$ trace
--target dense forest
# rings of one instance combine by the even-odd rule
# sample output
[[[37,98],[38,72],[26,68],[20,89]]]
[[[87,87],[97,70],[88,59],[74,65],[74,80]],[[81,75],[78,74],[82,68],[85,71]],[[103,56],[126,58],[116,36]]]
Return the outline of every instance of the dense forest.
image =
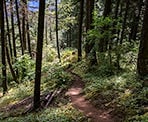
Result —
[[[148,0],[0,0],[0,76],[0,122],[148,122],[148,24]]]

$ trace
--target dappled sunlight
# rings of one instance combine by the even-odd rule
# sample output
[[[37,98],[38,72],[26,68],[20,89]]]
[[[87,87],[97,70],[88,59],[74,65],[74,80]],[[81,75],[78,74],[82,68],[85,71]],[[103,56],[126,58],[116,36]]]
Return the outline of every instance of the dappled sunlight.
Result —
[[[33,89],[33,83],[29,82],[28,83],[26,82],[24,83],[23,83],[18,86],[16,85],[15,87],[11,88],[10,89],[5,95],[0,98],[0,107],[4,107],[8,105],[11,105],[16,103],[20,100],[26,97],[31,95],[33,91],[32,87]]]
[[[118,0],[34,0],[0,0],[0,74],[0,122],[87,122],[147,122],[148,118],[148,53],[148,29],[147,25],[148,17],[148,0],[126,0],[124,1]]]
[[[71,88],[71,90],[70,88],[66,94],[67,95],[77,95],[81,93],[82,92],[82,88]]]

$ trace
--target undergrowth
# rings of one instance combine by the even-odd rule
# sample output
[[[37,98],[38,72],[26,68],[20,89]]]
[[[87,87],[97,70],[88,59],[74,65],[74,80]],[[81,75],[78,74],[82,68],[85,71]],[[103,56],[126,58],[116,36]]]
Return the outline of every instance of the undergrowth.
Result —
[[[83,62],[80,62],[73,67],[75,67],[73,71],[81,76],[86,83],[84,91],[86,99],[87,99],[91,100],[94,104],[96,106],[99,108],[106,109],[112,109],[111,114],[112,112],[112,115],[122,119],[118,121],[127,122],[147,122],[148,108],[147,110],[148,96],[148,88],[143,86],[143,85],[142,81],[138,80],[136,75],[135,70],[127,69],[119,71],[115,70],[112,71],[115,71],[111,74],[109,74],[107,67],[103,66],[104,67],[94,66],[90,71],[90,68],[86,66],[87,62],[85,61],[81,61]],[[106,68],[107,68],[107,69],[103,69]],[[106,71],[105,73],[103,72]]]
[[[87,61],[83,60],[77,63],[77,55],[76,50],[70,49],[66,49],[62,54],[62,62],[60,63],[56,60],[54,60],[55,51],[53,49],[50,55],[47,49],[46,58],[43,62],[42,73],[41,88],[41,92],[49,91],[53,91],[54,89],[59,88],[67,89],[71,83],[72,79],[71,75],[65,71],[67,68],[71,67],[75,73],[81,76],[86,84],[84,89],[85,97],[93,102],[95,106],[100,108],[107,109],[112,109],[111,114],[120,118],[122,122],[147,122],[148,118],[148,111],[147,107],[148,99],[148,88],[142,85],[142,81],[138,80],[136,75],[135,68],[135,62],[131,59],[124,62],[121,59],[122,65],[122,70],[118,70],[114,67],[108,67],[108,64],[106,64],[90,67]],[[23,68],[19,71],[26,71],[25,73],[21,72],[20,81],[21,81],[19,85],[14,82],[10,80],[9,85],[9,89],[8,93],[0,98],[0,108],[9,105],[13,104],[29,96],[33,96],[34,83],[33,78],[34,80],[34,73],[33,71],[35,67],[34,62],[26,55],[21,57],[18,61],[14,67]],[[0,120],[2,122],[48,122],[46,121],[55,122],[87,122],[87,119],[79,112],[66,102],[64,104],[60,103],[55,107],[51,107],[38,113],[32,113],[22,117],[21,116],[15,117],[11,117],[4,120]],[[28,68],[24,67],[25,64]],[[126,56],[132,56],[130,54]],[[3,116],[0,114],[0,118]],[[134,57],[136,56],[132,54]],[[59,99],[56,100],[60,101]]]
[[[83,121],[87,122],[87,119],[83,116],[81,112],[78,111],[71,106],[71,104],[67,104],[67,105],[57,108],[49,108],[38,113],[33,113],[26,115],[28,116],[13,117],[13,118],[11,117],[4,120],[1,120],[1,122],[85,122]]]

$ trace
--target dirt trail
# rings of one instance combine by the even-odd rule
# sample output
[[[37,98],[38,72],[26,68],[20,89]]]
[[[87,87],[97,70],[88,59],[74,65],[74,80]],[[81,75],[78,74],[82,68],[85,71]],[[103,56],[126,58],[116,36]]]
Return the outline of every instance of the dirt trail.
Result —
[[[99,110],[94,107],[89,101],[85,99],[83,94],[82,93],[83,87],[84,89],[84,84],[81,78],[77,75],[73,73],[72,74],[75,80],[74,81],[71,87],[72,88],[69,88],[66,94],[67,95],[70,97],[71,102],[75,108],[79,110],[85,114],[85,116],[89,117],[92,121],[90,122],[115,122],[113,118],[111,116],[108,111],[104,110]]]

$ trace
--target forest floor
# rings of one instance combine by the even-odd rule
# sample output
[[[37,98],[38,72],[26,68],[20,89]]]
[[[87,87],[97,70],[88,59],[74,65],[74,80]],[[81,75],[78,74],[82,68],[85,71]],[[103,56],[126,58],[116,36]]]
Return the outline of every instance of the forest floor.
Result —
[[[61,93],[59,94],[62,94],[57,96],[60,97],[58,96],[62,97],[67,96],[69,97],[65,97],[66,99],[69,98],[69,103],[72,104],[73,107],[84,114],[90,121],[91,122],[116,122],[115,117],[112,116],[109,109],[108,110],[96,107],[90,101],[86,99],[84,94],[83,91],[84,87],[85,89],[85,84],[81,77],[78,75],[74,73],[70,70],[67,70],[68,73],[72,73],[71,74],[73,78],[73,81],[71,85],[69,86],[68,90]],[[5,113],[5,117],[4,115],[3,118],[14,117],[20,116],[24,115],[24,112],[29,109],[32,105],[33,98],[34,97],[30,96],[12,105],[9,105],[5,107],[1,108],[0,112],[4,112]],[[46,94],[42,94],[41,97],[45,97],[47,93]],[[53,101],[51,106],[53,106],[55,105],[54,101]],[[62,99],[64,98],[60,98],[58,99]]]
[[[83,82],[81,77],[74,73],[70,73],[73,75],[74,79],[73,83],[66,93],[70,98],[71,102],[73,106],[74,107],[83,113],[84,113],[85,116],[91,119],[91,122],[115,122],[115,119],[110,115],[110,111],[108,110],[98,109],[94,106],[92,105],[90,101],[86,100],[83,93],[82,92],[84,88],[84,82]]]

